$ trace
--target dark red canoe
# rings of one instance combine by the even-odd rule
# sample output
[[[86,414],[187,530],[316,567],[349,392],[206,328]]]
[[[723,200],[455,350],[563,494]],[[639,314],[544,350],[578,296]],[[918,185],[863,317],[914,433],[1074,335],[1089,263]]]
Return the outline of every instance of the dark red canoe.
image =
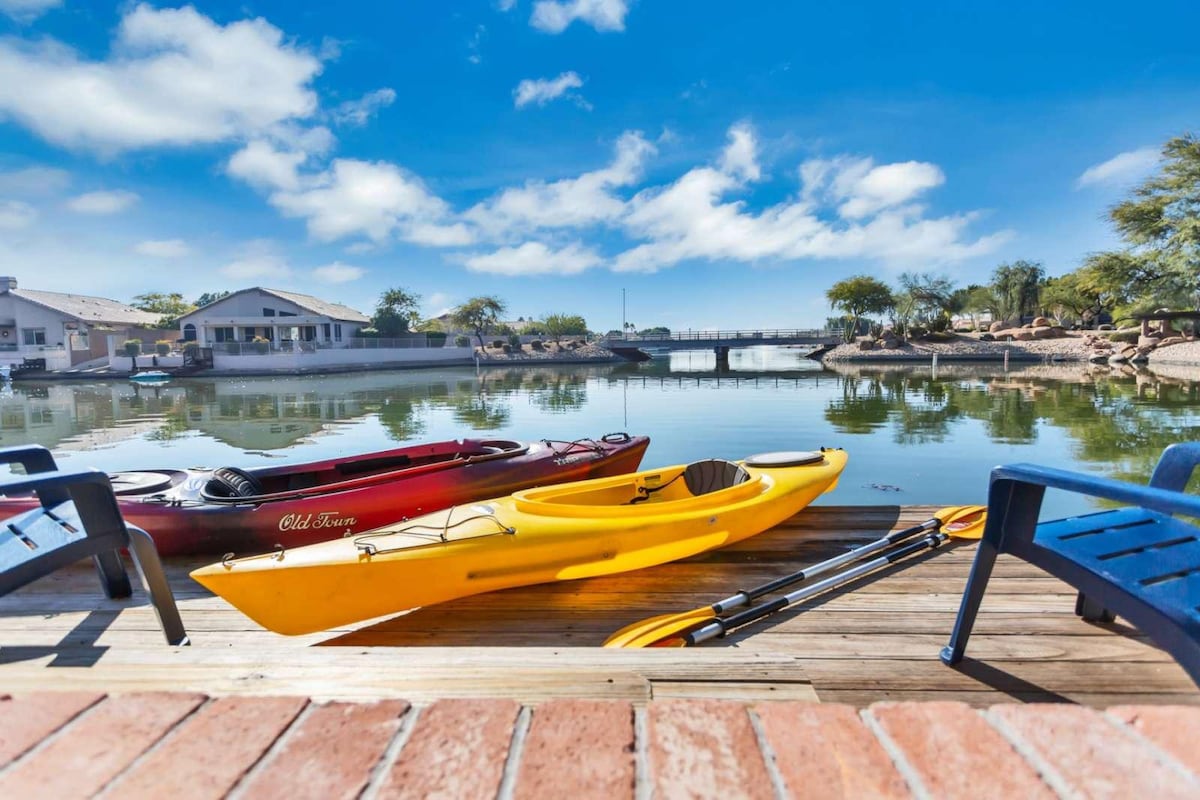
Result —
[[[239,556],[273,549],[278,544],[288,548],[365,531],[406,518],[476,500],[504,496],[524,488],[635,472],[650,441],[647,437],[616,433],[594,440],[521,442],[498,440],[471,440],[436,442],[323,461],[246,469],[233,468],[129,471],[109,475],[125,521],[149,531],[162,555],[233,552]],[[9,515],[33,507],[32,497],[0,497],[0,514]]]

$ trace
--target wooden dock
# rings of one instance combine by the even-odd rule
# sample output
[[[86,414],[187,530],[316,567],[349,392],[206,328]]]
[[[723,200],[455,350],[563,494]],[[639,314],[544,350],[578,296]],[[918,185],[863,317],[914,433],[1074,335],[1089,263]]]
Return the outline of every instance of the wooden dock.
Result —
[[[974,543],[948,546],[766,619],[722,640],[687,649],[609,650],[597,647],[612,630],[650,615],[695,608],[932,516],[933,506],[827,507],[812,507],[774,529],[730,548],[636,573],[492,593],[320,634],[289,638],[266,632],[186,577],[200,559],[168,561],[168,574],[193,645],[179,649],[166,646],[143,593],[125,601],[105,600],[89,562],[60,572],[0,600],[0,685],[8,692],[75,690],[103,693],[154,690],[188,691],[209,695],[302,695],[319,699],[404,699],[417,705],[445,698],[506,698],[530,705],[553,699],[617,699],[639,703],[666,698],[821,701],[863,707],[878,701],[955,700],[979,707],[1010,701],[1066,701],[1098,707],[1132,704],[1200,704],[1200,692],[1173,660],[1124,623],[1093,625],[1074,617],[1074,590],[1033,567],[1004,557],[998,564],[963,666],[955,670],[940,664],[937,653],[948,637],[974,551]]]

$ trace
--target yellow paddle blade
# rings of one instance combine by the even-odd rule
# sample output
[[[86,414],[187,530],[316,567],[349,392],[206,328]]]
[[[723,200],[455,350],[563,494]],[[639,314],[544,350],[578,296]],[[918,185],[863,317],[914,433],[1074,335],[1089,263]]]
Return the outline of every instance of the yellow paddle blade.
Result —
[[[608,637],[603,644],[605,648],[640,648],[656,642],[660,638],[677,633],[714,618],[715,614],[710,605],[688,611],[670,614],[659,615],[641,620],[624,627]]]
[[[961,512],[950,517],[943,521],[940,531],[953,538],[966,539],[978,539],[982,538],[986,522],[986,506],[966,506]]]

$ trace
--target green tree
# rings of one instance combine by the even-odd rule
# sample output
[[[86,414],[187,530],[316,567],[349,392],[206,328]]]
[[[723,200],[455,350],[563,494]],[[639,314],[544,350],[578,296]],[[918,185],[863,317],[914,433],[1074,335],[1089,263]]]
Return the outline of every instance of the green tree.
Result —
[[[1146,305],[1193,305],[1200,310],[1200,140],[1193,134],[1170,139],[1163,147],[1161,168],[1133,191],[1133,197],[1114,206],[1110,211],[1110,217],[1117,231],[1129,246],[1123,256],[1137,264],[1133,294],[1146,301]]]
[[[470,299],[455,309],[452,313],[452,319],[454,324],[464,329],[472,331],[478,338],[480,348],[484,347],[484,337],[498,322],[500,315],[505,312],[506,306],[500,299],[490,296],[479,296]]]
[[[996,267],[992,274],[991,288],[997,303],[998,317],[1007,320],[1033,314],[1038,310],[1040,284],[1044,276],[1044,269],[1040,263],[1023,260],[1018,260],[1011,264],[1003,263]]]
[[[900,275],[901,293],[910,297],[913,314],[918,321],[929,326],[932,330],[944,330],[948,325],[953,312],[951,308],[954,291],[951,283],[947,278],[927,273],[913,273],[905,272]]]
[[[556,343],[564,336],[573,335],[587,335],[587,325],[585,319],[579,315],[557,314],[547,314],[541,322],[541,326],[547,336],[551,337]]]
[[[1125,281],[1108,270],[1110,257],[1096,253],[1079,269],[1061,276],[1047,280],[1041,294],[1042,304],[1061,320],[1065,318],[1077,319],[1084,324],[1097,325],[1103,313],[1112,312],[1125,296]]]
[[[228,290],[213,292],[207,292],[202,294],[194,301],[193,305],[198,309],[211,304],[231,294]]]
[[[181,316],[195,310],[195,306],[185,301],[181,293],[162,293],[154,292],[135,296],[132,306],[141,310],[161,315],[156,324],[158,328],[172,328],[176,327]]]
[[[845,330],[845,341],[853,341],[860,319],[867,314],[882,314],[894,307],[895,301],[889,287],[876,279],[866,275],[857,275],[835,283],[825,294],[832,307],[842,310],[851,319],[851,323]]]
[[[399,288],[385,290],[381,295],[372,318],[371,325],[381,337],[394,338],[408,333],[411,326],[415,326],[420,319],[419,310],[420,296]]]

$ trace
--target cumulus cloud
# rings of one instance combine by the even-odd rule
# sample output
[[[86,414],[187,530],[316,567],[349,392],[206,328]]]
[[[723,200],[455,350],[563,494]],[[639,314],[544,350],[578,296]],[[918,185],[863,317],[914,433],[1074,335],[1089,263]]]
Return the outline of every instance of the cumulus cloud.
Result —
[[[18,201],[6,201],[0,200],[0,230],[16,230],[28,227],[37,220],[37,212],[30,204]]]
[[[757,141],[754,133],[750,126],[745,124],[740,124],[733,127],[729,133],[729,143],[722,154],[721,165],[722,171],[750,181],[757,181],[761,176],[761,170],[757,162]]]
[[[77,213],[96,215],[109,215],[119,213],[131,207],[141,198],[135,193],[123,190],[96,191],[83,194],[73,198],[66,203],[67,207]]]
[[[1160,150],[1156,147],[1144,147],[1131,151],[1123,152],[1101,163],[1091,166],[1080,175],[1076,182],[1076,189],[1105,184],[1118,184],[1138,180],[1152,171],[1160,161]]]
[[[148,240],[140,242],[133,248],[136,253],[156,258],[173,259],[185,257],[191,253],[190,247],[182,239],[170,239],[168,240]]]
[[[638,132],[627,132],[618,140],[614,159],[608,167],[571,178],[552,182],[530,181],[520,188],[510,188],[468,210],[464,216],[492,237],[502,237],[513,233],[520,234],[544,228],[580,227],[616,220],[626,212],[626,201],[614,190],[633,185],[641,178],[646,160],[656,153],[656,148]]]
[[[602,263],[603,259],[594,251],[578,243],[572,243],[556,251],[542,242],[531,241],[516,247],[505,247],[490,253],[469,255],[461,259],[465,266],[472,271],[512,276],[543,275],[573,275]]]
[[[56,8],[62,4],[62,0],[0,0],[0,12],[20,23],[25,24],[33,21],[52,8]]]
[[[362,268],[344,264],[339,261],[313,269],[313,276],[323,283],[337,284],[351,282],[362,277],[367,272]]]
[[[262,19],[242,20],[222,26],[188,6],[178,9],[156,9],[144,4],[136,6],[122,18],[108,60],[94,60],[50,38],[34,42],[0,40],[0,112],[23,124],[44,139],[61,146],[111,152],[155,146],[218,142],[257,134],[289,121],[310,117],[317,109],[317,97],[308,85],[321,70],[321,62],[312,54],[285,41],[282,32]]]
[[[390,88],[383,88],[368,93],[358,100],[343,102],[332,111],[333,119],[339,124],[362,127],[376,114],[382,109],[392,105],[396,98],[396,92]]]
[[[62,169],[38,166],[0,173],[0,192],[24,196],[53,194],[63,190],[69,185],[71,178],[70,173]]]
[[[539,0],[534,4],[530,24],[536,29],[553,34],[561,33],[573,22],[578,20],[591,26],[599,32],[624,31],[624,18],[628,12],[629,4],[628,0]]]
[[[583,100],[569,91],[572,89],[581,88],[584,82],[574,71],[567,71],[552,79],[526,79],[521,81],[513,92],[515,107],[522,108],[531,103],[543,106],[552,101],[563,96],[574,97],[578,100]]]
[[[251,142],[232,156],[226,166],[226,170],[229,175],[245,181],[256,188],[267,189],[295,190],[299,188],[299,177],[298,170],[308,157],[303,152],[285,151],[278,149],[271,143],[261,140]]]

